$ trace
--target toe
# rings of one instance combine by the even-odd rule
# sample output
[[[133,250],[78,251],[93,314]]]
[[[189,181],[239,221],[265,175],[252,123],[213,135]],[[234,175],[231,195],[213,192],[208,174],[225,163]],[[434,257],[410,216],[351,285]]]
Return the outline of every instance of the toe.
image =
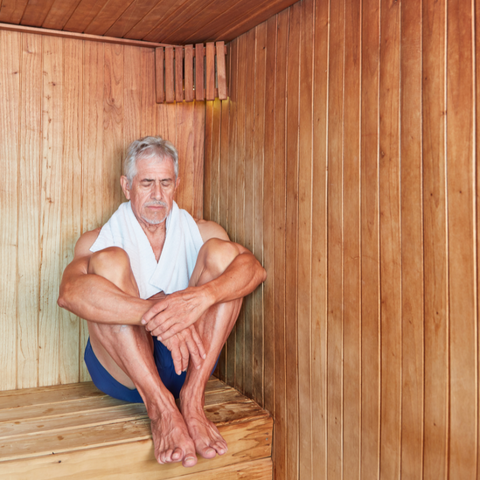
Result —
[[[194,466],[197,462],[197,460],[196,456],[189,455],[185,457],[182,463],[184,467],[190,467]]]
[[[171,456],[172,461],[175,462],[180,461],[182,457],[182,453],[183,453],[181,449],[180,448],[176,448],[173,452]]]
[[[216,452],[214,448],[208,447],[205,448],[201,450],[203,451],[200,452],[203,458],[210,459],[215,457],[216,456]]]

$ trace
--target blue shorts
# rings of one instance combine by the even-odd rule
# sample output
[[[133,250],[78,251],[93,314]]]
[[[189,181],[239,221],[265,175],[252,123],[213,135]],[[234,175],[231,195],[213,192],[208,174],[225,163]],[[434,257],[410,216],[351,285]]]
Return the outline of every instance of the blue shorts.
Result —
[[[115,398],[129,402],[136,403],[144,403],[137,389],[130,389],[120,383],[110,375],[110,374],[101,364],[94,353],[89,338],[84,354],[84,358],[87,368],[96,387],[105,393]],[[160,378],[168,390],[173,394],[175,398],[179,398],[180,391],[185,381],[186,376],[186,372],[182,372],[180,376],[176,374],[172,357],[170,351],[159,341],[153,336],[154,344],[154,355],[155,361]]]

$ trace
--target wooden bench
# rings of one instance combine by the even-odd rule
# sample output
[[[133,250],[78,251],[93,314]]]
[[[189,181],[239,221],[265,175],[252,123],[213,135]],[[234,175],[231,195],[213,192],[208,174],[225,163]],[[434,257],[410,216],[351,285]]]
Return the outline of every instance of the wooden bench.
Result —
[[[179,464],[159,465],[154,458],[149,422],[144,404],[132,404],[114,399],[100,392],[91,382],[58,386],[0,392],[0,479],[47,479],[134,479],[230,480],[237,479],[260,480],[272,478],[271,446],[273,422],[271,416],[254,402],[212,376],[207,385],[205,410],[208,418],[215,422],[230,447],[226,454],[211,460],[200,459],[196,467],[184,468]]]

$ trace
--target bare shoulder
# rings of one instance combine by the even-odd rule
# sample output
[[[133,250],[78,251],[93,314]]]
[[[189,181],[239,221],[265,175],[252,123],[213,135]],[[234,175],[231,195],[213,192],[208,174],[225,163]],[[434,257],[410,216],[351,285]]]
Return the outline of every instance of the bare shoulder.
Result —
[[[212,238],[216,238],[224,240],[229,241],[229,237],[224,228],[215,222],[211,221],[203,220],[199,220],[195,219],[196,222],[203,240],[205,242]]]
[[[78,240],[75,247],[75,258],[91,255],[93,253],[89,250],[96,240],[100,232],[101,228],[95,229],[84,233]]]

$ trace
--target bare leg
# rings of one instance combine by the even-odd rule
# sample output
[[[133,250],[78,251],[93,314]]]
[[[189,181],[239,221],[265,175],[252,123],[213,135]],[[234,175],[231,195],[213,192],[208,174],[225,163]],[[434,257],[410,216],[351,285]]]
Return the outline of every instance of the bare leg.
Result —
[[[191,437],[194,441],[197,453],[205,458],[213,458],[217,454],[223,455],[227,450],[227,444],[214,424],[207,419],[204,412],[204,394],[206,385],[222,348],[237,319],[241,306],[242,298],[234,301],[213,306],[206,312],[205,316],[196,323],[197,330],[203,342],[207,356],[200,369],[195,369],[190,361],[185,383],[180,394],[180,407]],[[207,242],[202,248],[197,259],[197,263],[190,282],[190,286],[198,286],[206,283],[220,276],[239,253],[237,247],[233,244],[214,239]]]
[[[113,377],[128,388],[137,388],[146,406],[150,418],[156,458],[159,463],[182,462],[184,466],[194,466],[197,462],[194,445],[182,416],[176,406],[173,396],[163,384],[158,374],[153,355],[153,341],[150,334],[141,326],[112,325],[88,322],[91,344],[96,356],[100,362]],[[88,272],[105,277],[126,293],[138,297],[138,289],[132,272],[127,254],[119,248],[112,247],[93,254],[90,260]]]

